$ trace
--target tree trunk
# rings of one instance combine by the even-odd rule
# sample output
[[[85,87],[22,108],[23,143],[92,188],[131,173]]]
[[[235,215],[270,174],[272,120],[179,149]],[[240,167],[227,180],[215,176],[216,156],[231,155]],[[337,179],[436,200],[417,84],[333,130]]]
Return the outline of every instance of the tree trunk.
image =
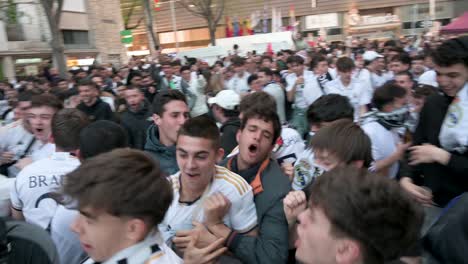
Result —
[[[159,44],[159,39],[155,33],[154,31],[153,22],[153,17],[150,0],[143,0],[143,4],[144,4],[143,8],[145,13],[147,30],[149,36],[149,40],[150,46],[149,48],[152,55],[155,55],[155,50],[159,50],[160,42]]]
[[[211,26],[208,28],[210,31],[210,38],[211,44],[212,46],[216,46],[216,24],[215,26]]]
[[[51,33],[51,39],[50,43],[52,50],[52,55],[57,68],[59,72],[59,77],[66,79],[68,76],[67,71],[66,58],[64,53],[65,47],[64,49],[63,38],[62,33],[59,28],[59,21],[55,18],[60,17],[52,13],[52,8],[47,1],[42,0],[41,3],[43,7],[47,17],[47,19]],[[61,13],[61,10],[56,11]]]

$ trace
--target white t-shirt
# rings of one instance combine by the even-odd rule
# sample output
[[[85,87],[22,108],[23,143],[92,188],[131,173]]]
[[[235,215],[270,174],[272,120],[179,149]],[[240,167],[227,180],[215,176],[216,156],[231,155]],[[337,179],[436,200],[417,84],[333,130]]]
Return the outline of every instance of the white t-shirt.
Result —
[[[305,77],[305,83],[303,94],[307,107],[309,106],[325,93],[324,92],[320,86],[317,75],[316,75],[312,72],[309,73],[311,74],[306,74]]]
[[[307,102],[305,99],[305,92],[304,94],[305,87],[310,81],[311,74],[313,76],[314,76],[312,72],[305,69],[303,74],[304,80],[304,84],[298,85],[296,86],[296,90],[294,102],[295,107],[301,109],[306,109],[308,106]],[[297,79],[297,75],[295,73],[291,73],[286,76],[286,82],[287,84],[286,91],[289,92],[294,88]]]
[[[359,120],[360,112],[360,107],[369,104],[371,100],[372,95],[369,93],[370,89],[366,84],[361,83],[358,79],[352,78],[350,83],[348,87],[345,87],[341,81],[341,77],[327,83],[325,88],[326,94],[339,94],[348,97],[354,109],[354,120],[357,121]]]
[[[50,228],[50,234],[55,245],[56,246],[60,261],[60,263],[75,264],[80,264],[85,259],[87,255],[84,251],[82,247],[77,234],[70,229],[70,227],[73,222],[79,214],[79,211],[75,210],[68,209],[61,205],[59,205],[51,221]]]
[[[192,204],[182,203],[179,202],[180,194],[180,172],[169,177],[174,191],[174,197],[162,223],[158,227],[165,241],[170,244],[170,241],[177,231],[192,229],[192,223],[194,220],[200,222],[204,222],[204,215],[203,204],[205,199],[215,193],[221,193],[229,199],[231,203],[230,209],[222,221],[228,226],[241,233],[247,232],[253,229],[257,224],[257,215],[251,186],[240,176],[221,166],[216,166],[216,171],[212,181],[205,191],[201,198]]]
[[[239,77],[238,74],[236,74],[228,81],[227,85],[228,89],[233,90],[239,94],[246,93],[250,90],[247,79],[248,79],[250,75],[249,73],[245,71],[242,77]]]
[[[38,225],[44,229],[48,227],[57,207],[57,202],[50,197],[50,193],[57,192],[62,184],[63,176],[77,168],[80,164],[78,159],[65,152],[55,152],[48,158],[39,160],[25,167],[18,175],[11,191],[11,197],[12,207],[17,210],[22,212],[27,222],[33,223]]]
[[[263,88],[263,91],[269,94],[275,99],[276,103],[276,110],[280,119],[280,122],[283,123],[286,121],[285,108],[285,94],[283,90],[278,84],[274,83],[269,84]]]
[[[400,141],[398,133],[394,130],[388,130],[376,121],[363,124],[362,128],[369,137],[371,141],[372,147],[372,156],[375,161],[383,160],[393,154],[396,150],[397,145]],[[395,178],[398,172],[399,166],[398,160],[389,168],[388,175],[389,178]]]

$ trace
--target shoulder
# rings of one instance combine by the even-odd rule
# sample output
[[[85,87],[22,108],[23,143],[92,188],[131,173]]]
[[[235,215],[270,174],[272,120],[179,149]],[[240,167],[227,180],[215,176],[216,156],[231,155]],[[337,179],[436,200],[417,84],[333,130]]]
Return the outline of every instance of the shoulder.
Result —
[[[270,159],[270,163],[263,173],[262,178],[262,184],[264,187],[264,192],[269,193],[271,196],[280,198],[285,196],[290,190],[291,184],[288,177],[283,173],[280,167],[276,161]]]
[[[219,187],[220,191],[224,190],[233,193],[237,194],[239,196],[243,196],[252,189],[250,185],[239,175],[231,171],[224,167],[216,166],[216,174],[215,172],[213,187],[218,189]]]

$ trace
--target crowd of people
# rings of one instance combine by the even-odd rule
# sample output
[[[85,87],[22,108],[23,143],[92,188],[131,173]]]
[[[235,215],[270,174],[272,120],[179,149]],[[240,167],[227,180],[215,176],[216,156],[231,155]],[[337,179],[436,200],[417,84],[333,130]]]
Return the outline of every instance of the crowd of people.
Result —
[[[39,75],[12,83],[0,82],[0,175],[0,214],[0,257],[18,263],[107,263],[370,263],[463,263],[468,236],[453,240],[450,234],[464,234],[461,223],[468,215],[457,206],[468,186],[465,175],[468,170],[468,36],[418,45],[410,39],[382,41],[356,40],[349,45],[338,43],[273,52],[239,54],[237,46],[232,54],[210,65],[201,58],[185,58],[184,62],[164,54],[142,59],[132,58],[127,65],[117,68],[107,65],[70,69],[68,78],[60,78],[56,69],[45,66]],[[442,220],[448,223],[434,229]]]

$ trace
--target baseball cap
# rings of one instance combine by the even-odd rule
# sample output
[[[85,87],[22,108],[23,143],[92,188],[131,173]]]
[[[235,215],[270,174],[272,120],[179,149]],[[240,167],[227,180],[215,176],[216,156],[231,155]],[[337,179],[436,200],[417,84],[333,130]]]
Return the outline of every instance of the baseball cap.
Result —
[[[384,57],[384,56],[374,51],[366,51],[363,55],[363,59],[366,61],[372,61],[378,58],[380,58]]]
[[[240,105],[240,96],[235,91],[231,90],[223,90],[216,94],[216,96],[208,99],[208,104],[213,105],[211,104],[216,104],[222,108],[228,110],[234,110],[236,106]]]

